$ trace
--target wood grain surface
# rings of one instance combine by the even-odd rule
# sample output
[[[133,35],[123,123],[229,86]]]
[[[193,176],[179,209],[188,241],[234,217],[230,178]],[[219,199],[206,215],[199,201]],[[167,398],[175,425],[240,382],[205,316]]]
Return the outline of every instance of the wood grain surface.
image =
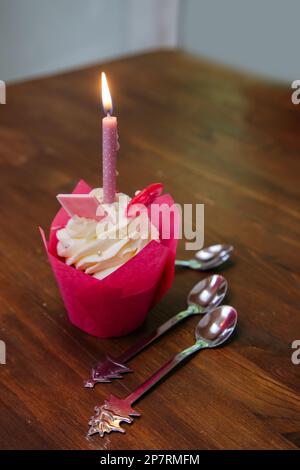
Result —
[[[120,60],[52,77],[8,86],[7,104],[0,106],[1,229],[0,310],[0,337],[7,345],[7,365],[1,365],[0,449],[297,449],[300,445],[300,367],[291,363],[291,343],[300,337],[300,178],[299,108],[290,102],[291,86],[267,82],[216,66],[180,52],[161,51]],[[206,274],[178,269],[172,289],[152,312],[141,329],[127,337],[111,340],[100,340],[85,334],[70,324],[43,249],[37,226],[47,227],[58,208],[55,194],[70,191],[81,177],[94,187],[101,185],[101,167],[99,77],[102,70],[108,73],[118,118],[121,148],[118,161],[119,189],[129,194],[155,181],[161,181],[179,203],[205,203],[205,245],[221,242],[234,244],[235,251],[232,261],[220,270],[230,283],[227,301],[239,311],[239,330],[230,344],[218,350],[201,352],[172,374],[135,406],[143,415],[121,435],[116,433],[105,438],[86,438],[87,422],[95,406],[111,393],[123,398],[176,352],[192,344],[197,317],[188,319],[129,363],[135,372],[118,381],[87,391],[82,385],[91,367],[105,350],[116,355],[184,307],[188,291]],[[179,246],[179,257],[189,258],[182,241]]]

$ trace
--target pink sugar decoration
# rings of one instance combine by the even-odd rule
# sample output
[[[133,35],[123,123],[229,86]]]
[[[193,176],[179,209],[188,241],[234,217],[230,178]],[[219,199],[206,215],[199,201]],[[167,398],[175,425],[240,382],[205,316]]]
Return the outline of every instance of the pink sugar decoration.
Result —
[[[95,196],[87,194],[58,194],[57,198],[61,205],[65,210],[71,217],[75,215],[100,221],[106,214],[104,209]]]

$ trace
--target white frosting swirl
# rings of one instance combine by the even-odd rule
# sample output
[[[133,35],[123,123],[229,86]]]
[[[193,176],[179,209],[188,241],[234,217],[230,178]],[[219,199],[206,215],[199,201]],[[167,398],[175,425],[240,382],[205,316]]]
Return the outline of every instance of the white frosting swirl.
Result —
[[[151,240],[159,241],[159,235],[157,230],[143,214],[133,218],[127,218],[125,214],[127,206],[131,198],[124,194],[118,192],[115,203],[111,205],[106,205],[102,203],[103,197],[103,191],[101,187],[90,191],[102,204],[109,217],[98,222],[96,220],[75,216],[68,220],[66,227],[57,231],[57,252],[59,256],[65,258],[66,264],[73,265],[78,269],[99,279],[102,279],[117,269],[143,249]]]

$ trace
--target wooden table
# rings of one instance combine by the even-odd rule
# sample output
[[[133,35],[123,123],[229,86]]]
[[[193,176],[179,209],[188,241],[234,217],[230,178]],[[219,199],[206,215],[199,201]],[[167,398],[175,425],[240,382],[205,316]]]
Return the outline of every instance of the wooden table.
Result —
[[[7,345],[7,365],[1,365],[0,449],[261,449],[294,449],[300,446],[300,365],[293,365],[291,343],[300,337],[300,195],[299,174],[300,168],[299,109],[290,102],[291,87],[270,83],[206,63],[184,53],[163,51],[129,58],[52,77],[8,86],[6,106],[0,106],[1,223],[1,308],[0,337]],[[89,392],[81,384],[103,351],[119,354],[136,340],[184,307],[187,293],[206,274],[184,270],[177,271],[173,286],[139,331],[121,339],[103,340],[88,336],[69,323],[37,230],[39,224],[47,228],[58,207],[55,194],[70,191],[81,177],[98,187],[101,181],[99,74],[103,68],[109,75],[119,122],[121,149],[118,162],[120,189],[130,194],[154,181],[161,181],[179,203],[205,203],[205,245],[220,242],[231,243],[235,246],[234,260],[218,271],[226,276],[230,289],[227,301],[239,311],[239,329],[233,341],[222,349],[202,352],[170,376],[135,407],[142,413],[125,435],[114,434],[104,438],[86,439],[87,421],[94,409],[110,392],[122,398],[175,353],[192,344],[197,317],[188,320],[133,360],[131,364],[135,373]],[[178,256],[189,258],[181,241]]]

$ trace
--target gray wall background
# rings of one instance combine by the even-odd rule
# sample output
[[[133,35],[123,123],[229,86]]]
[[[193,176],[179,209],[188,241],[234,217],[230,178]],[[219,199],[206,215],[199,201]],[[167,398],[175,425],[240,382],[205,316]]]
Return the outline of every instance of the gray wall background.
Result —
[[[161,47],[180,47],[190,52],[205,56],[214,60],[268,76],[289,81],[300,77],[300,69],[297,52],[298,26],[300,15],[300,0],[0,0],[0,79],[10,81],[29,78],[128,54]]]
[[[185,49],[233,66],[256,72],[263,75],[290,81],[300,76],[299,46],[300,18],[300,0],[182,0],[179,42]]]
[[[118,57],[122,55],[159,47],[174,47],[177,42],[177,12],[178,0],[0,0],[0,79],[9,81],[28,78],[47,73],[51,73],[109,58]]]

